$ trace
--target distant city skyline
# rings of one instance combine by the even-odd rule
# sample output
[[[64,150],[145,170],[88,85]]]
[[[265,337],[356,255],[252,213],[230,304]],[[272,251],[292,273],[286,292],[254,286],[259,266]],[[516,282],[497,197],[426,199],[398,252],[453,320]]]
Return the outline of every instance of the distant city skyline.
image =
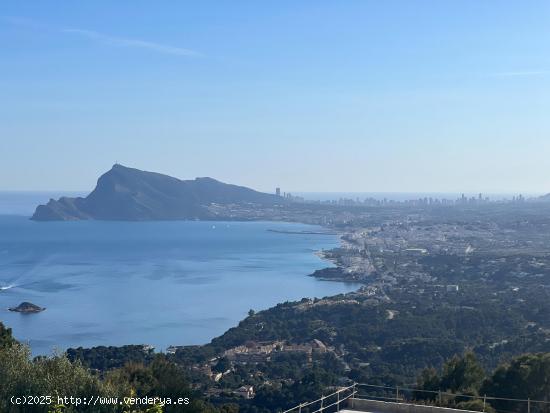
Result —
[[[78,3],[61,0],[54,3],[4,1],[0,17],[0,178],[0,190],[91,191],[98,177],[116,163],[186,179],[205,176],[267,192],[337,192],[533,194],[550,192],[550,116],[550,3],[544,0],[527,2],[459,0],[443,2],[432,0],[264,2],[213,2],[161,4],[137,1]]]

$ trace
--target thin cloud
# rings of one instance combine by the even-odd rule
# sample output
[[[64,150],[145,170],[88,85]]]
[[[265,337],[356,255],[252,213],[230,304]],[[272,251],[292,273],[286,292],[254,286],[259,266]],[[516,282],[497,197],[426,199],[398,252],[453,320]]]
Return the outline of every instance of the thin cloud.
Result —
[[[204,56],[200,53],[190,49],[173,46],[139,39],[135,39],[113,36],[90,30],[71,28],[61,29],[40,23],[30,19],[12,16],[0,16],[0,20],[10,24],[39,31],[44,31],[57,32],[85,37],[91,40],[114,46],[121,47],[136,48],[148,50],[153,52],[177,56],[190,57],[199,57]]]
[[[145,49],[156,52],[166,54],[189,57],[199,57],[201,54],[193,50],[142,40],[117,37],[103,34],[98,32],[88,30],[76,29],[63,29],[62,32],[66,33],[79,35],[87,38],[111,45],[123,47],[138,48]]]
[[[498,77],[518,77],[539,76],[548,75],[550,74],[550,70],[528,70],[526,71],[516,71],[504,72],[494,73],[493,76]]]

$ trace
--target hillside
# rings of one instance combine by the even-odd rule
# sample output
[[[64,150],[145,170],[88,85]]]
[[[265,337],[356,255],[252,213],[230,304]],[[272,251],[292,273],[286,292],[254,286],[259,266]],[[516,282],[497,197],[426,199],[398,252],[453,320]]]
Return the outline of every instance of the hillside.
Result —
[[[39,205],[31,219],[39,221],[96,219],[94,220],[128,220],[132,221],[155,220],[206,219],[213,218],[207,207],[212,204],[251,204],[269,206],[284,202],[283,198],[275,195],[259,192],[245,187],[222,183],[214,179],[206,177],[192,180],[182,180],[162,174],[144,171],[116,164],[99,178],[95,189],[86,197],[69,198],[63,197],[58,200],[51,200],[45,205]]]

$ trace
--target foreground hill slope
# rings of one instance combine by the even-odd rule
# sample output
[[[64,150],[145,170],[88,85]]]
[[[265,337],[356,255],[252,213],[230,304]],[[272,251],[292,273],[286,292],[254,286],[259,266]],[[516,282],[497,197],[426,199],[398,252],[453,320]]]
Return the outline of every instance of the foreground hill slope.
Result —
[[[116,164],[99,178],[95,189],[85,198],[80,197],[74,198],[63,197],[58,200],[51,200],[45,205],[39,205],[31,219],[39,221],[96,219],[101,220],[128,220],[132,221],[151,220],[204,219],[213,218],[207,207],[212,204],[244,204],[273,205],[284,202],[284,198],[274,195],[260,192],[244,187],[223,183],[211,178],[197,178],[193,180],[182,180],[162,174],[144,171]]]

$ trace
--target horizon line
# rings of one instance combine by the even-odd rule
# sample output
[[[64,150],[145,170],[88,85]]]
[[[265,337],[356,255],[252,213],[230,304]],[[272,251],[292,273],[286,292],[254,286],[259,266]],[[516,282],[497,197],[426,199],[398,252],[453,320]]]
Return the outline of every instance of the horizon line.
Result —
[[[343,190],[325,190],[321,191],[311,190],[284,190],[281,187],[281,192],[293,194],[382,194],[388,194],[417,195],[421,194],[428,195],[455,195],[459,194],[470,195],[478,195],[480,194],[489,196],[492,195],[530,195],[532,196],[550,194],[550,190],[544,191],[525,191],[511,190],[497,191],[493,190],[489,191],[471,191],[460,190],[456,191],[448,190],[441,191],[429,190],[423,190],[413,191],[409,190],[403,191],[387,190],[353,190],[349,191]],[[82,190],[60,189],[0,189],[0,193],[45,193],[78,194],[89,194],[93,189]],[[276,191],[256,189],[257,191],[267,193],[273,193]],[[247,185],[238,185],[242,187]],[[254,189],[252,187],[247,188]]]

